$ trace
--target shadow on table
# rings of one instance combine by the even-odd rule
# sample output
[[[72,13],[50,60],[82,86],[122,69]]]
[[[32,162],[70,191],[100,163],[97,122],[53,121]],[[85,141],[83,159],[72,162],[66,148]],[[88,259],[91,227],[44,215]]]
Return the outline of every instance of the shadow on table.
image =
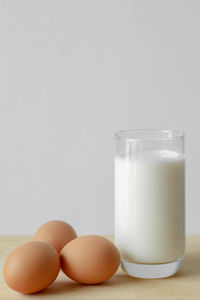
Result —
[[[66,293],[69,295],[71,294],[79,291],[88,293],[89,292],[95,291],[96,294],[97,291],[103,290],[105,287],[108,292],[108,288],[112,288],[114,286],[132,285],[134,282],[138,281],[142,283],[143,280],[131,277],[125,274],[126,273],[121,273],[117,274],[107,281],[104,282],[100,284],[94,285],[87,285],[81,284],[71,281],[63,279],[59,279],[53,283],[50,287],[42,292],[39,293],[40,297],[50,295],[60,295]],[[150,281],[146,280],[146,285],[150,284]]]
[[[76,292],[84,288],[84,287],[88,287],[86,285],[82,285],[72,281],[66,280],[64,279],[60,280],[59,279],[53,283],[49,288],[45,290],[41,293],[40,292],[40,296],[52,295],[55,294],[57,295],[65,293],[72,294],[70,293]]]
[[[128,276],[124,273],[125,274],[118,274],[112,277],[111,279],[100,284],[94,285],[87,285],[76,283],[78,282],[69,281],[69,279],[58,279],[48,288],[42,292],[37,293],[41,297],[49,295],[60,295],[66,293],[67,293],[67,295],[71,294],[75,292],[82,291],[86,292],[94,290],[95,292],[98,289],[102,290],[102,289],[118,285],[128,284],[128,282],[133,283],[133,280],[138,280]],[[30,297],[36,295],[34,294],[29,294]]]

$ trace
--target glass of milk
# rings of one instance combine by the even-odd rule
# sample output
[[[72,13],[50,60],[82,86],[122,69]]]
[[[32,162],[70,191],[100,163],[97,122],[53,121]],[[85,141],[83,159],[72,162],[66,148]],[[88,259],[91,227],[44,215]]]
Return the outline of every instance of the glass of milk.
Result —
[[[130,130],[117,132],[115,135],[116,146],[115,161],[115,242],[120,251],[121,257],[121,265],[123,269],[128,275],[140,278],[161,278],[170,276],[177,272],[184,256],[185,248],[185,191],[184,184],[185,178],[184,133],[179,131],[142,129],[140,130]]]

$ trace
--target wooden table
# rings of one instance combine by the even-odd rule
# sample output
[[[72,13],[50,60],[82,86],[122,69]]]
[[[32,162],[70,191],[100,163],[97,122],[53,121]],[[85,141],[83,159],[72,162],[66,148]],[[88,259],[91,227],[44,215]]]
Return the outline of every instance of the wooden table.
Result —
[[[31,240],[31,237],[23,236],[0,236],[0,267],[1,271],[0,286],[0,300],[15,299],[27,300],[34,299],[67,299],[65,300],[76,299],[80,300],[83,299],[118,299],[122,300],[129,299],[145,300],[172,299],[177,299],[181,300],[188,299],[192,299],[196,300],[200,299],[200,236],[188,236],[187,239],[186,255],[182,265],[177,274],[171,277],[163,279],[138,279],[127,276],[121,269],[109,280],[102,284],[94,286],[85,285],[81,285],[68,279],[61,271],[56,281],[47,289],[43,292],[31,295],[24,295],[16,292],[7,287],[7,286],[3,280],[2,271],[4,261],[8,254],[17,246],[23,243],[23,242]]]

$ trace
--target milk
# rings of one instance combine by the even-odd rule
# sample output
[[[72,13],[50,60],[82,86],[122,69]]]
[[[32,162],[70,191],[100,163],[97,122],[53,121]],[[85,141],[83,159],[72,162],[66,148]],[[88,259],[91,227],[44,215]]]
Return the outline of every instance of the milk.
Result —
[[[165,263],[175,261],[184,255],[185,243],[184,237],[185,233],[184,216],[184,157],[176,152],[166,151],[150,151],[134,154],[131,156],[122,155],[115,158],[115,242],[120,251],[122,258],[131,262],[142,263]]]

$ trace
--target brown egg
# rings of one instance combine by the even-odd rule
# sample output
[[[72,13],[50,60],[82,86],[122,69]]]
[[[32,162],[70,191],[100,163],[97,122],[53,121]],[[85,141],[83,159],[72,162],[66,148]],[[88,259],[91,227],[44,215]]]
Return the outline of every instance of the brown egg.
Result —
[[[87,284],[97,284],[102,282],[110,278],[117,270],[119,266],[120,262],[120,256],[119,252],[117,248],[112,242],[105,238],[100,236],[94,235],[90,235],[86,236],[82,236],[68,243],[63,249],[60,256],[61,260],[61,267],[64,273],[72,279],[80,283]]]
[[[59,272],[60,268],[60,263],[59,256],[55,249],[47,243],[39,241],[31,241],[20,246],[13,251],[8,257],[5,262],[3,272],[4,278],[9,287],[19,292],[27,294],[32,293],[38,292],[48,287],[56,278]]]
[[[34,235],[33,240],[38,240],[46,242],[53,246],[56,250],[59,253],[66,244],[77,237],[77,235],[75,231],[70,224],[66,223],[67,222],[57,220],[53,220],[48,222],[44,224],[38,229]]]

